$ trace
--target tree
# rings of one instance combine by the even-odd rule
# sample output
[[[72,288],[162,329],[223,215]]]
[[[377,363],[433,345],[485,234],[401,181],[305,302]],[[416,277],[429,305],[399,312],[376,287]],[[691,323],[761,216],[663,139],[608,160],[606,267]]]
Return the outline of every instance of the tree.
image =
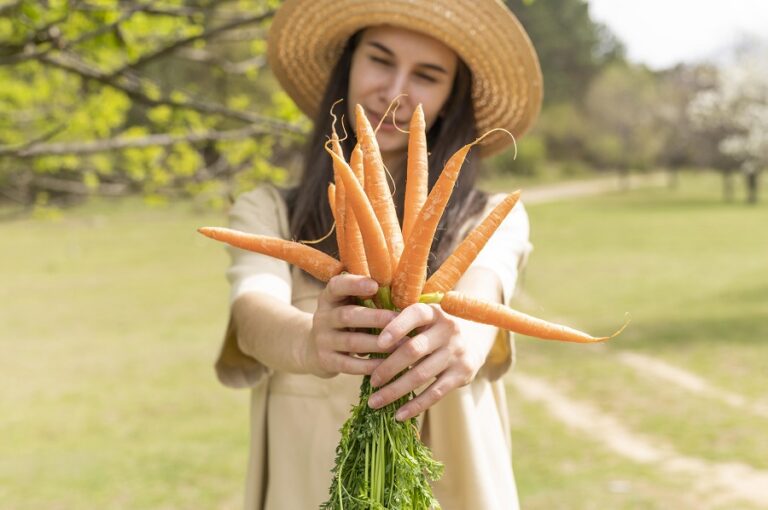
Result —
[[[0,138],[0,192],[7,199],[27,205],[52,198],[97,193],[112,194],[137,191],[152,195],[199,194],[218,199],[265,178],[279,179],[285,173],[279,164],[287,147],[302,139],[308,125],[291,101],[276,88],[265,68],[265,31],[278,1],[264,0],[17,0],[0,8]]]
[[[528,33],[538,53],[544,77],[544,96],[545,106],[563,102],[580,102],[587,90],[591,81],[603,67],[611,63],[624,60],[624,49],[622,44],[610,31],[607,27],[590,19],[588,3],[584,0],[507,0],[507,4],[520,20]]]
[[[755,43],[746,45],[738,52],[734,60],[720,69],[715,86],[698,94],[691,103],[689,110],[692,121],[702,129],[719,129],[723,134],[717,148],[724,154],[732,158],[739,166],[745,177],[748,202],[753,203],[757,201],[759,175],[768,164],[768,83],[768,46]]]
[[[665,139],[659,129],[658,114],[658,107],[660,100],[658,82],[654,74],[644,67],[625,64],[616,64],[606,68],[592,83],[585,99],[585,112],[590,135],[587,140],[587,149],[590,160],[599,166],[606,168],[616,168],[625,173],[633,168],[644,169],[652,167],[656,162]]]

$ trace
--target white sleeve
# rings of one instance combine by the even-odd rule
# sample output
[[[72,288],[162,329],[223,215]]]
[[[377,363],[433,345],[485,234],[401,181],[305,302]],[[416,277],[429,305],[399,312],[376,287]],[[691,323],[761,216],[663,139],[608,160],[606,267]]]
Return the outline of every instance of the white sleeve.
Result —
[[[498,275],[502,288],[502,299],[504,304],[508,306],[513,296],[519,273],[523,268],[532,249],[529,239],[529,226],[528,217],[523,204],[519,201],[493,234],[470,267],[480,267],[488,269]],[[496,380],[504,375],[515,362],[515,347],[512,333],[501,329],[497,333],[496,339],[480,372],[491,381]],[[497,205],[505,198],[506,194],[501,193],[491,196],[480,221]]]
[[[287,303],[291,302],[292,285],[289,264],[281,260],[228,246],[228,251],[231,257],[231,264],[227,272],[227,277],[231,285],[230,303],[246,292],[255,291],[267,293]],[[242,231],[288,239],[289,235],[286,206],[278,191],[273,186],[262,186],[239,197],[230,210],[230,227]],[[228,324],[215,366],[216,373],[220,382],[226,386],[237,388],[255,387],[273,372],[259,361],[244,353],[238,346],[236,324],[230,313]]]
[[[529,238],[530,227],[527,213],[522,202],[518,202],[486,244],[470,267],[481,267],[489,269],[497,274],[502,284],[503,302],[508,305],[511,301],[517,281],[519,273],[525,265],[532,248]],[[483,218],[497,205],[505,198],[506,194],[497,194],[490,197]]]
[[[291,276],[289,264],[284,261],[256,253],[232,247],[227,247],[232,262],[227,272],[227,278],[230,283],[230,303],[246,292],[255,291],[267,293],[287,303],[291,303]],[[231,228],[246,232],[285,239],[289,237],[285,204],[277,194],[277,190],[269,186],[262,186],[252,191],[241,195],[232,207],[229,214],[229,224]]]

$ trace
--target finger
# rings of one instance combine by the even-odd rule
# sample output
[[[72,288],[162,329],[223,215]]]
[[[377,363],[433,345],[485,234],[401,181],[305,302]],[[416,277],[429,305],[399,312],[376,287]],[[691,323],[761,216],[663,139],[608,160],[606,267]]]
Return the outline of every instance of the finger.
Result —
[[[463,385],[462,378],[457,374],[450,372],[446,372],[438,377],[430,386],[419,395],[404,405],[396,411],[395,418],[399,421],[405,421],[422,413],[439,401],[451,391]]]
[[[375,335],[358,332],[336,331],[329,335],[326,343],[327,347],[335,351],[346,353],[366,354],[369,353],[382,353],[387,351],[381,349],[377,343],[377,336]]]
[[[373,374],[370,382],[373,387],[378,387],[387,383],[398,374],[416,364],[421,360],[434,352],[440,345],[440,339],[436,337],[435,332],[428,330],[413,337],[409,338],[389,355],[378,369]]]
[[[331,324],[335,329],[352,328],[375,328],[379,329],[383,328],[398,315],[397,312],[385,309],[377,309],[354,305],[338,306],[333,311]]]
[[[385,348],[395,344],[416,328],[433,323],[437,317],[437,313],[434,307],[421,303],[417,303],[407,307],[394,319],[387,324],[379,335],[379,343],[381,347]]]
[[[382,359],[365,359],[338,353],[333,353],[330,358],[331,371],[341,373],[356,375],[369,375],[381,363]]]
[[[333,277],[329,280],[323,292],[323,301],[330,303],[336,303],[344,301],[351,296],[359,296],[363,297],[375,294],[378,289],[378,285],[376,281],[366,276],[347,274],[341,274]]]
[[[428,383],[440,374],[447,368],[450,356],[446,350],[439,350],[413,367],[396,380],[378,390],[369,397],[369,406],[373,408],[379,408],[387,405]],[[384,363],[378,367],[380,368]]]

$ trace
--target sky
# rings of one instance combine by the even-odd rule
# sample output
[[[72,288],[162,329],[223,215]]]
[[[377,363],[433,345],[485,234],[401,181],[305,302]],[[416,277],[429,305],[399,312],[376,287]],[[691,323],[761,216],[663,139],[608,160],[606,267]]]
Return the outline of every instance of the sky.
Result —
[[[588,0],[591,16],[595,20],[607,25],[626,46],[628,58],[633,61],[643,63],[654,69],[667,68],[681,62],[689,63],[717,58],[746,34],[768,40],[768,0]]]

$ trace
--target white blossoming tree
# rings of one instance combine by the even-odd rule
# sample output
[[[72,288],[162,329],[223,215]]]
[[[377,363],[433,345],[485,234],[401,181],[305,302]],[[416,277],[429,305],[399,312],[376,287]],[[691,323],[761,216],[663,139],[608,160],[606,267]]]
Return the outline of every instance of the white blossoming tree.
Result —
[[[703,129],[716,129],[723,133],[718,147],[721,152],[731,157],[744,174],[747,187],[747,200],[752,203],[756,202],[758,197],[758,182],[761,171],[768,167],[768,45],[752,43],[745,47],[730,64],[724,65],[720,70],[715,88],[700,92],[689,105],[689,114],[695,125]]]

